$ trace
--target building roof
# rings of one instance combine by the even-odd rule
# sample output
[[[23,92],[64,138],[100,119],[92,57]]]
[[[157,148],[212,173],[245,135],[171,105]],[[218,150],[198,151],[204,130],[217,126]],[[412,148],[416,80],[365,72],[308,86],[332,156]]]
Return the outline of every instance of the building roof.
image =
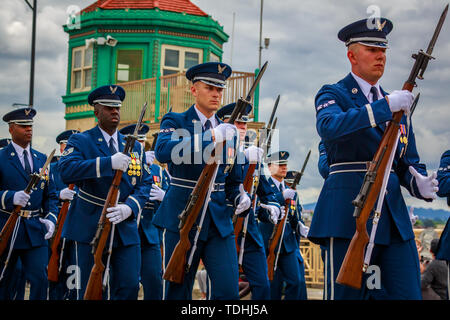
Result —
[[[159,10],[183,13],[200,16],[208,16],[208,14],[203,11],[189,0],[99,0],[87,7],[80,11],[82,13],[94,11],[98,8],[106,10],[134,9],[153,9],[158,8]]]

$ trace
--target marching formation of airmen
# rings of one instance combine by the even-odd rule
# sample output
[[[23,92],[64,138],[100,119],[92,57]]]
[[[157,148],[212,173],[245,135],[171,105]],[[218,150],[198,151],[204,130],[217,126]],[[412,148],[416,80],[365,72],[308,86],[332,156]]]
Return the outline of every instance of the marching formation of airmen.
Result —
[[[207,272],[207,298],[217,300],[240,300],[239,281],[247,280],[253,300],[307,300],[303,258],[299,248],[301,236],[321,246],[324,265],[324,299],[421,299],[419,262],[412,225],[400,187],[406,188],[412,196],[430,202],[438,196],[446,197],[450,207],[450,150],[443,153],[439,170],[429,175],[417,152],[414,133],[408,117],[414,97],[407,89],[386,93],[380,85],[386,60],[387,36],[393,27],[390,20],[382,18],[378,28],[370,29],[364,18],[341,29],[337,37],[345,43],[352,70],[345,78],[332,85],[324,85],[315,96],[316,124],[320,139],[318,168],[324,182],[309,229],[302,220],[302,209],[294,181],[298,171],[288,171],[289,152],[282,150],[270,153],[248,140],[247,125],[252,108],[249,103],[233,123],[228,122],[237,104],[220,105],[227,78],[231,75],[231,67],[223,63],[211,62],[196,65],[186,71],[195,103],[184,113],[169,112],[162,118],[156,140],[150,151],[144,148],[149,126],[130,125],[119,130],[121,105],[127,93],[118,85],[100,86],[87,96],[99,124],[86,131],[66,130],[56,138],[61,154],[48,166],[48,157],[31,147],[35,108],[20,108],[5,114],[2,119],[8,124],[11,139],[3,139],[0,154],[0,226],[3,230],[0,239],[4,246],[0,254],[0,300],[25,299],[25,282],[29,283],[29,300],[80,300],[85,298],[95,263],[93,249],[102,212],[106,207],[106,218],[112,226],[103,254],[102,295],[105,300],[136,300],[141,285],[144,300],[191,300],[198,266],[202,262]],[[378,266],[381,272],[381,285],[376,289],[363,285],[359,290],[337,283],[336,279],[355,230],[354,208],[352,203],[361,188],[367,168],[379,145],[387,124],[399,110],[405,112],[400,124],[401,132],[379,218],[370,264]],[[223,145],[223,152],[215,157],[219,162],[197,219],[189,233],[185,273],[181,283],[164,279],[164,273],[180,242],[180,220],[202,173],[213,151]],[[51,244],[60,235],[57,281],[51,279],[47,266],[52,255]],[[450,261],[449,225],[448,221],[439,243],[438,259]],[[117,200],[113,206],[105,207],[115,174],[123,172],[117,192]],[[268,259],[275,228],[282,224],[282,233],[276,246],[276,258],[273,266]],[[127,154],[123,152],[129,138],[134,136],[138,140]],[[255,192],[243,189],[249,171],[252,182]],[[245,224],[241,232],[234,232],[238,218]],[[14,211],[19,215],[13,226],[7,224]],[[32,175],[40,175],[37,183],[29,188]],[[65,218],[61,223],[63,207],[70,202]],[[367,226],[369,234],[375,225],[370,218]]]

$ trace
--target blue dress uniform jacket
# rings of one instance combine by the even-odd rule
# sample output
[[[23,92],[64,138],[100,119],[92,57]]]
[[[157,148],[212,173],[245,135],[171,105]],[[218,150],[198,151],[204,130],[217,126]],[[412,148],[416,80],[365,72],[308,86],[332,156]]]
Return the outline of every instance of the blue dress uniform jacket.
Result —
[[[84,243],[90,243],[94,237],[103,206],[114,176],[114,171],[111,166],[111,154],[99,128],[97,126],[89,130],[70,137],[65,150],[60,160],[61,174],[64,183],[74,183],[78,187],[78,191],[71,203],[63,230],[62,237]],[[132,209],[132,215],[127,219],[116,225],[116,235],[114,239],[114,246],[117,246],[117,235],[125,246],[136,244],[140,243],[136,222],[136,217],[142,209],[149,196],[150,186],[150,171],[147,165],[143,161],[139,175],[130,176],[127,172],[123,173],[120,185],[120,192],[119,203],[124,203]],[[118,132],[118,138],[119,152],[123,151],[126,142],[123,135]],[[137,156],[141,153],[140,143],[135,143],[133,151]]]
[[[43,180],[38,182],[30,196],[29,205],[21,209],[31,211],[31,218],[22,218],[16,240],[14,245],[14,249],[29,249],[35,247],[46,246],[48,241],[43,238],[47,231],[44,225],[39,221],[38,217],[40,216],[50,220],[56,224],[58,212],[57,205],[58,199],[54,185],[47,172]],[[29,182],[29,178],[24,169],[12,144],[0,150],[0,160],[2,164],[0,167],[0,201],[1,205],[0,212],[0,228],[2,228],[9,217],[9,213],[14,210],[13,198],[16,191],[24,190]],[[31,148],[30,149],[33,161],[33,172],[38,173],[48,158],[43,154]]]
[[[168,164],[168,170],[171,177],[171,184],[153,220],[154,224],[169,231],[178,233],[179,220],[178,216],[183,210],[202,170],[205,165],[205,159],[203,159],[203,151],[207,148],[212,148],[212,142],[209,130],[203,132],[201,123],[193,106],[183,113],[167,113],[161,121],[160,130],[155,149],[156,159],[160,162]],[[215,182],[222,191],[225,184],[225,192],[211,192],[211,197],[199,239],[205,240],[208,233],[209,226],[212,221],[223,238],[229,235],[234,231],[229,212],[226,205],[226,198],[237,205],[239,196],[239,186],[243,179],[242,167],[234,165],[228,174],[224,174],[225,165],[220,163]],[[172,155],[179,147],[179,154],[188,161],[175,164],[172,160]],[[180,129],[185,133],[177,139],[171,139],[173,131]],[[198,216],[197,223],[201,220],[201,211]],[[216,115],[216,120],[222,124],[220,120]]]
[[[334,85],[326,85],[321,88],[315,98],[316,114],[316,127],[325,147],[331,172],[325,181],[318,200],[308,237],[314,242],[320,243],[320,239],[334,237],[351,239],[355,231],[355,219],[353,215],[354,207],[352,202],[359,192],[364,179],[365,171],[341,173],[340,169],[352,169],[355,162],[363,163],[372,160],[381,140],[385,127],[386,122],[392,120],[392,114],[389,108],[387,101],[383,98],[370,104],[351,74]],[[406,147],[404,138],[400,139],[392,167],[394,171],[390,175],[386,194],[375,240],[376,244],[390,244],[391,231],[396,226],[403,240],[413,239],[414,235],[405,203],[400,190],[400,185],[406,188],[413,196],[422,199],[419,192],[414,178],[407,168],[411,165],[422,175],[426,175],[426,169],[424,163],[420,165],[412,125],[409,129],[408,143]],[[405,115],[401,121],[403,128],[408,128]],[[369,234],[372,226],[372,220],[368,219],[368,230]],[[387,94],[381,89],[383,95]]]
[[[450,207],[450,150],[448,150],[441,156],[440,166],[437,174],[437,178],[439,182],[439,190],[437,194],[442,197],[447,197],[447,202]],[[450,261],[450,232],[449,219],[441,235],[436,256],[437,259]]]
[[[280,253],[289,253],[293,252],[298,249],[298,243],[294,232],[289,221],[286,221],[285,229],[282,241],[282,245]],[[259,224],[264,242],[266,249],[268,248],[268,242],[275,226],[270,222],[264,220],[266,219],[260,219],[261,223]],[[277,187],[273,181],[272,176],[267,179],[271,190],[280,206],[285,206],[285,200],[281,191]],[[260,208],[261,211],[267,211],[266,209]],[[289,215],[286,219],[290,219]]]

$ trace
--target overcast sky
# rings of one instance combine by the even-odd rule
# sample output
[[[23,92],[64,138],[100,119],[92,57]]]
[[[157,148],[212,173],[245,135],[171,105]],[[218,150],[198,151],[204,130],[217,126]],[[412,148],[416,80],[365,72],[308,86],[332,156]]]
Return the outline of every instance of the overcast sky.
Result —
[[[270,61],[262,80],[260,98],[260,121],[267,121],[277,95],[281,95],[278,111],[279,144],[281,149],[290,151],[290,168],[299,170],[308,150],[312,149],[311,158],[300,186],[302,203],[310,203],[316,201],[323,183],[317,169],[319,137],[315,127],[314,96],[323,84],[336,82],[343,78],[350,70],[345,47],[337,38],[338,29],[352,22],[372,15],[374,6],[380,10],[382,16],[389,18],[395,27],[388,37],[390,48],[387,52],[386,72],[380,82],[386,91],[400,90],[413,64],[411,54],[427,47],[439,17],[447,2],[440,0],[419,1],[415,0],[365,1],[357,0],[265,0],[263,11],[263,38],[270,38],[269,49],[262,49],[262,61]],[[95,0],[38,0],[38,9],[34,104],[38,112],[35,121],[33,147],[47,153],[56,147],[55,136],[65,129],[64,108],[61,97],[66,91],[68,37],[61,26],[66,23],[68,6],[75,5],[83,9]],[[430,62],[423,81],[419,81],[414,93],[421,92],[421,99],[413,118],[414,128],[421,161],[427,165],[429,172],[438,168],[440,156],[445,150],[450,149],[449,109],[450,93],[450,17],[443,27],[433,54],[437,59]],[[28,103],[32,12],[23,0],[3,0],[0,15],[0,111],[2,116],[11,109],[12,103]],[[232,65],[235,71],[253,71],[258,67],[260,18],[260,0],[249,0],[243,1],[191,0],[221,24],[230,38],[224,46],[223,61]],[[442,198],[430,204],[410,197],[407,191],[403,189],[407,204],[421,207],[449,209]],[[0,137],[9,137],[7,125],[3,123],[0,127]],[[235,20],[233,33],[233,13]]]

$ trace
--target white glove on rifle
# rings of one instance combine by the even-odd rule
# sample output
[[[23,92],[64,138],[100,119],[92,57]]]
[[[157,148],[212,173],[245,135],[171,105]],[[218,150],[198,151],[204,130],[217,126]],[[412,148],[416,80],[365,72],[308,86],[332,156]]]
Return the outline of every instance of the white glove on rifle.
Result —
[[[439,190],[438,185],[438,180],[436,179],[437,175],[435,171],[429,176],[424,176],[417,172],[414,167],[410,166],[409,165],[409,170],[411,173],[415,178],[417,186],[422,197],[426,199],[431,199],[435,200],[437,197],[436,192]]]
[[[69,188],[65,188],[60,191],[59,198],[62,200],[73,200],[73,198],[76,193],[74,190],[70,190]]]
[[[235,211],[235,215],[238,215],[243,212],[250,208],[251,202],[250,198],[249,197],[245,191],[243,186],[241,183],[239,187],[240,195],[240,199]]]
[[[308,227],[301,222],[300,220],[299,223],[299,227],[300,235],[305,238],[307,238],[308,233],[309,231],[309,227]]]
[[[111,223],[116,224],[120,223],[126,219],[132,214],[132,210],[128,205],[124,204],[118,204],[117,206],[108,208],[107,209],[106,219],[107,217]]]
[[[410,91],[406,90],[396,90],[387,96],[389,105],[389,107],[392,113],[397,112],[402,110],[407,114],[409,114],[410,110],[410,108],[414,100],[414,96]]]
[[[131,160],[131,158],[123,153],[122,152],[118,152],[111,156],[111,161],[112,169],[115,170],[119,170],[124,172],[127,170],[129,163]]]
[[[214,132],[215,142],[217,143],[222,142],[228,139],[230,139],[234,136],[237,135],[237,129],[235,125],[228,123],[222,123],[215,127],[215,128],[211,130]]]
[[[296,190],[294,190],[290,188],[286,188],[283,192],[283,196],[285,200],[290,199],[294,199],[294,198],[296,194]]]
[[[155,157],[155,151],[146,151],[145,153],[147,165],[149,165],[149,167],[152,163],[153,164]]]
[[[269,211],[269,219],[273,224],[277,224],[278,220],[278,218],[280,215],[280,208],[279,208],[276,206],[272,205],[268,205],[261,203],[260,206],[265,209]]]
[[[263,152],[264,152],[263,149],[255,146],[250,146],[250,147],[244,150],[244,152],[245,156],[250,163],[260,163],[262,158]]]
[[[156,184],[153,184],[150,193],[150,200],[155,201],[153,200],[162,201],[165,195],[165,191],[157,186]]]
[[[29,199],[30,199],[30,195],[28,194],[24,191],[16,191],[13,197],[13,203],[14,205],[18,205],[22,207],[26,207]]]
[[[45,240],[47,240],[51,238],[55,230],[55,225],[52,221],[47,219],[39,218],[39,221],[43,224],[44,224],[47,230],[47,232],[44,237]]]

